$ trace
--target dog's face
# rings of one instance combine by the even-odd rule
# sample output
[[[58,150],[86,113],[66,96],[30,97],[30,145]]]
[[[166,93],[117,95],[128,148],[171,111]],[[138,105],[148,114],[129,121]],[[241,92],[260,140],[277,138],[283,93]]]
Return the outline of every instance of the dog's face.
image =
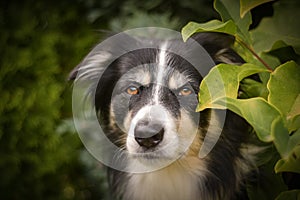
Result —
[[[200,113],[195,112],[198,101],[197,97],[202,76],[198,70],[181,54],[174,53],[174,47],[180,51],[186,51],[182,41],[158,41],[150,48],[142,48],[127,52],[109,63],[107,68],[102,67],[108,58],[105,54],[110,51],[98,52],[96,48],[72,74],[70,78],[75,78],[79,69],[83,69],[78,79],[94,79],[99,82],[94,86],[95,105],[100,124],[107,133],[108,138],[121,149],[128,151],[130,157],[141,162],[174,161],[183,155],[192,155],[197,156],[205,133],[205,129],[209,123],[210,112]],[[233,39],[221,34],[200,34],[196,41],[200,41],[208,53],[206,53],[213,63],[210,67],[224,60],[232,63],[241,62],[240,57],[233,53],[228,47]],[[197,51],[191,52],[189,48],[187,53],[197,55]],[[99,71],[103,74],[99,81]],[[120,48],[117,43],[115,48]]]
[[[83,126],[96,135],[81,133],[87,148],[91,148],[100,154],[99,159],[109,166],[109,176],[110,184],[115,194],[127,200],[132,199],[232,199],[239,188],[243,176],[249,172],[248,167],[252,162],[252,157],[243,148],[247,141],[247,134],[248,124],[242,119],[233,113],[213,110],[206,110],[199,113],[195,112],[198,102],[199,85],[202,79],[212,67],[219,63],[228,63],[241,64],[243,60],[230,47],[234,39],[223,34],[197,34],[194,38],[197,44],[202,44],[201,48],[194,48],[179,39],[173,40],[138,40],[127,37],[112,41],[104,46],[96,46],[78,67],[73,70],[70,79],[76,79],[80,87],[76,92],[92,98],[87,100],[91,103],[94,124],[102,128],[103,137],[97,140],[98,129],[89,127],[90,118],[83,117],[84,121]],[[137,48],[127,50],[129,45],[133,45]],[[85,112],[79,109],[78,115]],[[109,147],[106,142],[114,143]],[[146,190],[143,185],[149,186]],[[200,70],[204,68],[205,73]]]
[[[133,157],[146,160],[161,159],[173,159],[184,153],[190,145],[198,130],[199,113],[196,113],[198,87],[201,80],[200,74],[186,61],[182,58],[164,50],[156,49],[149,49],[146,51],[136,51],[122,57],[120,63],[124,64],[128,63],[142,63],[144,64],[132,67],[122,75],[115,85],[110,106],[110,113],[111,119],[125,134],[122,141],[123,145]],[[119,66],[125,68],[129,66]],[[126,62],[121,61],[126,59]]]

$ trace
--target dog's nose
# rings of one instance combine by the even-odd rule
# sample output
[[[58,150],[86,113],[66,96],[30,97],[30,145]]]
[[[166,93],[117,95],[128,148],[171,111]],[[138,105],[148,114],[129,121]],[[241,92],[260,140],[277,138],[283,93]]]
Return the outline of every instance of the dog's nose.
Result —
[[[135,128],[134,133],[135,139],[138,144],[142,147],[144,147],[148,149],[152,148],[158,145],[163,139],[164,134],[164,130],[163,126],[159,123],[149,123],[142,122],[144,123],[138,123]]]

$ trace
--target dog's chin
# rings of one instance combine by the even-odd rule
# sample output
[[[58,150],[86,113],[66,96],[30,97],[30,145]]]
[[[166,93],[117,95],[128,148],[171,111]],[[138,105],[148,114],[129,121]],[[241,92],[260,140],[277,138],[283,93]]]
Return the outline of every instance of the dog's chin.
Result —
[[[131,158],[138,160],[147,160],[152,161],[167,160],[171,160],[177,158],[175,157],[179,157],[176,155],[172,155],[166,154],[162,152],[144,152],[142,153],[141,152],[137,153],[131,154]]]
[[[145,168],[150,169],[146,171],[150,171],[158,169],[163,168],[175,162],[179,159],[185,155],[184,151],[166,151],[166,149],[162,149],[158,148],[157,149],[149,150],[145,150],[139,149],[134,152],[129,154],[130,156],[130,160],[136,165],[133,167],[141,168],[145,166],[148,166]]]
[[[176,161],[176,157],[172,157],[161,154],[155,153],[145,153],[141,154],[135,154],[130,157],[130,162],[128,167],[129,167],[131,172],[135,173],[139,173],[150,172],[158,170],[170,165],[171,164]]]

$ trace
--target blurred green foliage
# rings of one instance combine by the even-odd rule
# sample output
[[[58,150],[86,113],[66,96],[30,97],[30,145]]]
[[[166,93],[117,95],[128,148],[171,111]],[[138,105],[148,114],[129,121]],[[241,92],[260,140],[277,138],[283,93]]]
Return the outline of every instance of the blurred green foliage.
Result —
[[[84,149],[72,125],[71,100],[71,83],[67,82],[68,73],[100,39],[104,30],[118,31],[123,29],[144,26],[161,26],[178,30],[189,21],[194,19],[206,21],[217,16],[212,7],[212,1],[196,0],[190,1],[168,0],[156,0],[147,2],[136,0],[119,1],[75,0],[62,0],[42,1],[26,0],[22,1],[12,0],[0,1],[0,96],[0,199],[108,199],[108,193],[105,175],[102,165],[95,161]]]
[[[34,1],[12,2],[1,2],[0,19],[1,38],[0,83],[0,167],[0,199],[86,199],[93,196],[101,198],[101,189],[100,185],[97,193],[91,194],[88,187],[92,182],[85,177],[86,169],[79,159],[81,151],[81,144],[76,134],[66,131],[57,134],[56,130],[62,119],[71,116],[70,104],[71,100],[68,96],[68,86],[66,80],[67,73],[78,63],[82,57],[97,40],[97,34],[91,34],[89,24],[85,18],[80,18],[77,14],[83,12],[80,3],[74,4],[67,4],[61,1],[44,3]]]

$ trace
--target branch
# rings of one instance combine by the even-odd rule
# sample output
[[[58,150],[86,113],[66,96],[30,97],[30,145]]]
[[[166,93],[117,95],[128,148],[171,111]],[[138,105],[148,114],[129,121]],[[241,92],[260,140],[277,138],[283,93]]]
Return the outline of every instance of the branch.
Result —
[[[242,40],[240,38],[236,37],[237,42],[239,43],[251,52],[254,56],[256,58],[265,66],[268,70],[273,71],[273,70],[260,56],[248,45]]]

